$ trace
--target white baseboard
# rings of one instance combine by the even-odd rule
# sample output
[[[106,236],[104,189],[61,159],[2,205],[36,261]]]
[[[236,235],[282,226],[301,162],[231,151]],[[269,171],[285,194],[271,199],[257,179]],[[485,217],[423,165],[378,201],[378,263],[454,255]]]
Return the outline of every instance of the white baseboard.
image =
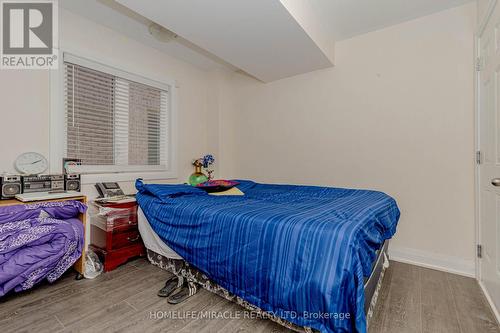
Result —
[[[496,317],[497,323],[498,324],[500,325],[500,314],[489,294],[482,281],[478,281],[481,288],[490,306],[495,317]]]
[[[413,249],[390,246],[389,247],[389,256],[391,260],[415,265],[438,270],[461,275],[474,278],[476,277],[475,266],[474,260],[465,260],[460,258]]]

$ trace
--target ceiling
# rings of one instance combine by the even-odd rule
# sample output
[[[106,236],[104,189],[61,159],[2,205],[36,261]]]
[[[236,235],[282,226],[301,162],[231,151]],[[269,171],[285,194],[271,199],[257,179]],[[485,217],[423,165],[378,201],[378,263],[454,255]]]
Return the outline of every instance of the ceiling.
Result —
[[[315,13],[323,23],[325,27],[334,39],[338,41],[407,21],[413,19],[471,2],[476,0],[308,0]]]
[[[148,27],[151,21],[123,6],[113,0],[60,0],[59,5],[63,8],[82,16],[92,21],[117,31],[144,44],[157,49],[177,58],[192,64],[199,68],[206,70],[211,70],[223,67],[232,67],[231,65],[180,37],[169,43],[160,42],[150,35],[148,31]]]
[[[235,70],[240,69],[265,82],[332,66],[335,41],[339,41],[470,2],[475,0],[209,0],[73,0],[59,0],[60,6],[142,42],[147,45],[206,70],[227,67]],[[175,32],[179,37],[168,43],[158,41],[149,34],[148,27],[153,21]]]
[[[315,39],[305,30],[309,27],[318,28],[310,24],[311,16],[298,16],[303,23],[299,22],[279,0],[162,0],[116,0],[121,4],[168,29],[264,82],[268,82],[299,74],[333,66],[333,62],[326,53],[329,48],[320,46],[321,41]],[[330,39],[329,43],[334,46],[334,40]]]

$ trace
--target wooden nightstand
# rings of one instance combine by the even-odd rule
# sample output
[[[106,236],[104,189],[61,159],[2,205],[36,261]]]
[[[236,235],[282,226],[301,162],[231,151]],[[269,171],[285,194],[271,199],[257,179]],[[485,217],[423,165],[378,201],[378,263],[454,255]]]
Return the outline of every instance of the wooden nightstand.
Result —
[[[104,263],[104,271],[108,272],[113,270],[120,265],[137,256],[145,256],[146,251],[138,230],[137,205],[135,202],[120,204],[113,204],[104,206],[94,203],[91,206],[90,212],[91,224],[91,243],[90,248],[97,253],[100,258]]]
[[[79,196],[71,198],[56,199],[40,201],[30,202],[22,202],[18,200],[14,199],[8,200],[0,200],[0,207],[18,205],[26,205],[38,203],[49,202],[53,202],[76,201],[82,202],[83,204],[87,205],[87,198],[84,196]],[[74,264],[74,268],[79,274],[77,277],[77,279],[83,278],[83,274],[85,269],[85,244],[86,216],[85,212],[78,215],[78,219],[82,222],[84,229],[84,245],[82,249],[82,254],[79,260]]]

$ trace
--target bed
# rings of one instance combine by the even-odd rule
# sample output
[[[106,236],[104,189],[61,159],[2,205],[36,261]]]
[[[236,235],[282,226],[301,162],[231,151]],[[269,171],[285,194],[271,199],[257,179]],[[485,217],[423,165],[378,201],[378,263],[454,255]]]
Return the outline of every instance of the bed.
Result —
[[[54,282],[81,257],[84,240],[84,232],[83,225],[77,216],[85,212],[87,207],[80,202],[71,200],[62,202],[48,202],[0,207],[0,297],[10,292],[18,292],[30,289],[44,279],[50,282]]]
[[[147,247],[149,260],[156,265],[200,283],[203,287],[296,331],[347,332],[365,332],[388,262],[387,257],[388,240],[394,235],[400,212],[394,199],[380,192],[305,186],[259,184],[249,181],[240,181],[239,187],[246,195],[242,197],[213,197],[196,189],[181,185],[150,185],[138,181],[139,229]]]

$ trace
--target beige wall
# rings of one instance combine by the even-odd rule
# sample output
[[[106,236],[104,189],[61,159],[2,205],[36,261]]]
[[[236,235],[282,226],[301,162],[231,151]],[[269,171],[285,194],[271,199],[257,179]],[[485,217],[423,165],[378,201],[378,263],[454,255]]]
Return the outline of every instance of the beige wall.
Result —
[[[48,159],[49,151],[49,120],[48,116],[49,102],[49,76],[47,71],[41,70],[0,70],[0,173],[9,172],[14,172],[14,160],[21,152],[34,151],[44,154]]]
[[[449,268],[474,273],[474,168],[473,39],[476,17],[476,4],[470,4],[337,43],[336,67],[265,84],[238,74],[221,75],[221,139],[222,173],[228,176],[254,179],[263,182],[310,184],[381,190],[395,197],[402,211],[398,232],[392,244],[394,251],[418,261],[430,260],[427,264],[440,266],[449,262]]]
[[[190,163],[193,158],[218,148],[218,137],[211,136],[209,141],[208,123],[213,121],[207,101],[209,96],[208,81],[210,77],[209,73],[137,42],[103,26],[98,25],[61,8],[60,35],[61,49],[74,52],[81,56],[112,64],[118,68],[122,68],[130,72],[155,77],[168,77],[176,80],[178,84],[177,92],[178,102],[178,170],[179,178],[171,182],[184,182],[193,170]],[[49,76],[47,71],[39,70],[22,71],[17,69],[9,71],[0,71],[0,99],[2,104],[0,121],[2,124],[0,146],[0,172],[14,172],[13,161],[20,153],[28,151],[37,151],[49,158],[49,108],[50,98]],[[134,190],[132,181],[121,184],[128,193]],[[92,186],[85,186],[85,193],[92,196],[96,194]]]
[[[477,12],[478,22],[481,22],[486,13],[489,3],[495,1],[493,0],[477,0]]]

